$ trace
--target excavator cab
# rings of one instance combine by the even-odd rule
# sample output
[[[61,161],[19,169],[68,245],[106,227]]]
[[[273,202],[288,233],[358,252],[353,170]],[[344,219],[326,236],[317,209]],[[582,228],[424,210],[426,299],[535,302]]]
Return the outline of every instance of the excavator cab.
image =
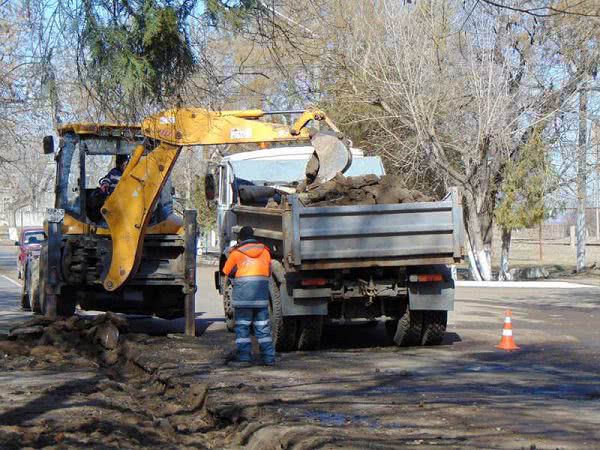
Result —
[[[101,214],[101,208],[108,195],[99,189],[99,181],[115,167],[115,161],[118,155],[130,156],[137,145],[144,145],[146,153],[152,150],[152,143],[141,135],[138,127],[113,127],[89,126],[85,128],[75,125],[62,127],[59,131],[61,137],[59,150],[56,156],[57,165],[56,188],[56,208],[62,208],[69,217],[69,221],[77,221],[85,227],[107,229],[107,225]],[[151,225],[165,221],[173,212],[172,186],[169,178],[158,200],[150,221]]]
[[[59,141],[58,150],[54,152],[54,143],[51,137],[44,138],[44,154],[54,154],[56,165],[55,207],[48,216],[45,226],[48,239],[42,248],[40,258],[34,275],[25,280],[24,295],[30,308],[36,312],[68,316],[74,313],[76,306],[89,310],[102,310],[155,315],[168,319],[186,316],[186,327],[194,321],[193,294],[195,290],[196,226],[195,211],[186,211],[183,217],[174,213],[170,176],[166,178],[163,188],[151,206],[145,236],[139,248],[141,262],[138,268],[125,285],[111,291],[105,289],[103,282],[112,260],[113,240],[115,236],[127,239],[127,230],[110,230],[102,212],[104,205],[113,194],[99,190],[99,181],[112,170],[119,155],[140,159],[152,151],[156,143],[141,134],[140,127],[108,124],[69,124],[58,129]]]

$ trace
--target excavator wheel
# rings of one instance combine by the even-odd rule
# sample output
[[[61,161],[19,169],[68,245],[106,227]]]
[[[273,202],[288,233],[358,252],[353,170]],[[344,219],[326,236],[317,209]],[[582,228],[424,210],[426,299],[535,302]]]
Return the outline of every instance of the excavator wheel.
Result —
[[[45,315],[50,315],[48,300],[49,300],[49,296],[46,291],[46,287],[48,260],[48,250],[47,245],[43,245],[41,251],[39,261],[39,268],[38,293],[40,309],[40,312]],[[64,288],[61,294],[56,295],[56,316],[69,317],[74,314],[77,304],[76,297],[67,292]]]

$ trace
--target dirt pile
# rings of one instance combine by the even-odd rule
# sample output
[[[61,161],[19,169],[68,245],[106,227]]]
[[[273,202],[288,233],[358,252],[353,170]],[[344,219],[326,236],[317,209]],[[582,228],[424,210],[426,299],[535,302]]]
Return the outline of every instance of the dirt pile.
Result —
[[[422,202],[432,201],[433,199],[416,190],[407,189],[397,176],[387,175],[380,177],[373,175],[368,175],[353,177],[346,177],[339,172],[334,179],[308,190],[305,184],[298,186],[299,198],[305,206],[331,206],[354,205],[387,204]]]
[[[9,340],[0,341],[0,350],[4,350],[6,356],[20,356],[24,358],[31,358],[31,366],[42,365],[49,362],[57,363],[67,361],[87,359],[87,365],[98,363],[104,366],[111,366],[117,363],[121,355],[122,335],[128,331],[127,320],[112,313],[106,313],[98,316],[92,320],[86,320],[77,315],[67,318],[50,319],[42,316],[36,317],[12,329],[9,334]],[[11,360],[17,365],[23,361]]]
[[[0,399],[0,448],[11,448],[56,446],[68,448],[163,448],[207,448],[212,441],[228,442],[228,434],[225,430],[233,421],[229,414],[220,411],[217,404],[207,407],[209,368],[224,365],[223,353],[228,347],[217,338],[206,343],[201,340],[177,335],[157,336],[129,333],[127,319],[107,312],[94,318],[77,316],[53,320],[42,317],[37,317],[12,329],[8,337],[0,338],[0,376],[4,380],[4,392]]]

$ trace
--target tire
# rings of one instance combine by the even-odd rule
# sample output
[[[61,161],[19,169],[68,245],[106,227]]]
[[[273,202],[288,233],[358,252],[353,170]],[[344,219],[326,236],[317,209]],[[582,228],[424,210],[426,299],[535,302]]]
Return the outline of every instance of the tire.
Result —
[[[296,349],[297,318],[293,317],[284,317],[282,311],[281,294],[281,290],[286,288],[285,282],[279,285],[273,276],[270,281],[270,289],[271,299],[269,307],[271,325],[272,329],[272,335],[276,350],[282,352],[292,351]]]
[[[49,315],[47,300],[46,285],[48,261],[48,252],[47,245],[43,245],[42,248],[39,259],[39,270],[38,293],[40,309],[41,313],[47,316]],[[74,315],[77,303],[74,295],[69,295],[65,293],[63,287],[63,293],[56,296],[56,316],[69,317]]]
[[[323,316],[305,316],[299,319],[298,340],[298,350],[316,350],[320,345],[323,326]]]
[[[27,263],[25,270],[25,276],[22,283],[21,298],[21,308],[26,311],[31,310],[29,299],[29,292],[31,289],[31,268],[30,270],[31,263]]]
[[[421,345],[427,346],[432,345],[440,345],[444,339],[447,323],[447,311],[423,311],[423,330],[421,340]]]
[[[418,345],[421,343],[421,339],[423,322],[423,311],[411,311],[407,308],[403,316],[399,319],[395,335],[393,339],[397,346],[403,346],[401,347]]]
[[[385,326],[386,333],[388,337],[390,342],[393,343],[394,341],[394,337],[395,337],[398,326],[399,319],[389,319],[391,320],[386,320],[384,324]]]
[[[231,332],[235,332],[235,318],[234,309],[232,305],[232,293],[233,287],[231,281],[227,278],[226,284],[223,295],[223,303],[225,319],[227,331]]]
[[[39,284],[40,276],[40,260],[38,259],[31,262],[30,267],[29,273],[30,277],[30,285],[28,291],[28,302],[31,309],[35,314],[41,314],[40,293],[40,288]]]

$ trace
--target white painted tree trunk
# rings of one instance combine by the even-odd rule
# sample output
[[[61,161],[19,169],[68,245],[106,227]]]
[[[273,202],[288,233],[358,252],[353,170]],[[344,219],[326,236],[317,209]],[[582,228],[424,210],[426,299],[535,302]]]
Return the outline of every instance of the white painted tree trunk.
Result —
[[[577,161],[577,208],[576,231],[576,269],[578,273],[586,269],[586,225],[585,210],[587,198],[587,93],[585,89],[580,89],[579,94],[579,113],[578,136]]]
[[[511,280],[511,276],[509,272],[509,255],[511,242],[512,230],[502,229],[502,245],[500,267],[498,278],[501,281],[507,281]]]
[[[474,249],[471,243],[472,237],[467,232],[467,240],[466,244],[468,257],[470,262],[470,271],[472,276],[475,281],[490,281],[492,277],[491,268],[491,251],[484,249],[478,251]]]
[[[492,279],[491,262],[491,249],[484,242],[482,230],[482,224],[476,210],[476,204],[472,195],[467,194],[464,198],[467,208],[467,215],[465,219],[465,226],[467,233],[467,246],[470,263],[470,269],[474,280],[481,281],[489,281]]]

